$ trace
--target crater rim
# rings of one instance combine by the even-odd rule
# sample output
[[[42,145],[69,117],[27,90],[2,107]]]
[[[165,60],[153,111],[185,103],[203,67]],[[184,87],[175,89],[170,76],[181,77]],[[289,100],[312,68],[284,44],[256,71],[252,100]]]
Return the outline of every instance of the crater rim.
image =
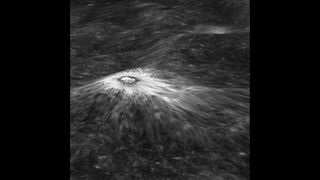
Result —
[[[130,85],[135,84],[139,81],[136,77],[132,76],[123,76],[119,78],[118,77],[118,81],[122,82],[121,83]]]

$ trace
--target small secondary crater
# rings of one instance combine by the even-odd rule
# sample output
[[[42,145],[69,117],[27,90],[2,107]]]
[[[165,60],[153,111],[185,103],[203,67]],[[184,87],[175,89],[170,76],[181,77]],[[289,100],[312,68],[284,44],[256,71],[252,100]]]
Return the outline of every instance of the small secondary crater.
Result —
[[[138,80],[138,79],[134,77],[130,76],[124,76],[118,79],[118,80],[123,83],[126,84],[134,84],[139,81]]]

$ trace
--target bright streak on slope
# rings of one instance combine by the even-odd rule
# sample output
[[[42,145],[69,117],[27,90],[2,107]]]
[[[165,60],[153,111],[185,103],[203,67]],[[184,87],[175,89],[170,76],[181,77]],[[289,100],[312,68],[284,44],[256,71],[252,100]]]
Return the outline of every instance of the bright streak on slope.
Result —
[[[137,68],[113,74],[85,86],[73,89],[71,94],[71,109],[73,116],[78,116],[82,115],[81,121],[86,121],[98,125],[97,129],[105,128],[105,132],[111,136],[120,136],[129,131],[135,131],[139,134],[145,133],[151,141],[161,142],[166,137],[183,142],[193,142],[197,144],[208,145],[212,143],[212,134],[216,128],[229,124],[237,119],[241,119],[246,113],[242,114],[239,112],[248,110],[248,104],[244,103],[240,104],[233,96],[239,96],[237,91],[231,92],[225,90],[186,84],[194,84],[185,79],[172,76],[171,78],[164,78],[164,72],[160,72],[154,69],[149,69]],[[243,92],[245,97],[247,92]],[[84,114],[87,112],[91,114]]]

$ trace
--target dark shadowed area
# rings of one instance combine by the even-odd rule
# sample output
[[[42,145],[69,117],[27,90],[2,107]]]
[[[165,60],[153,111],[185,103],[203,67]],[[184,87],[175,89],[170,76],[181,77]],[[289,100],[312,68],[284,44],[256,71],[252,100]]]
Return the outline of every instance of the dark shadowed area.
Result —
[[[250,118],[249,114],[250,84],[250,4],[248,0],[71,0],[71,22],[70,26],[71,40],[71,77],[70,154],[71,180],[98,180],[113,179],[117,180],[144,179],[167,180],[171,179],[196,180],[250,180],[249,172],[250,148]]]

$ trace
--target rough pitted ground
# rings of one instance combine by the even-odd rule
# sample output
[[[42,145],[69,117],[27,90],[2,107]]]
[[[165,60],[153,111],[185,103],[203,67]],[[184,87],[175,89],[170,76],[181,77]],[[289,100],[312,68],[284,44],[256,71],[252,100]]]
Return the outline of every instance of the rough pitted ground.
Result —
[[[249,2],[245,0],[140,0],[136,1],[122,0],[71,0],[71,89],[78,88],[105,77],[125,70],[142,67],[147,68],[153,68],[165,73],[161,73],[161,78],[169,80],[175,77],[181,77],[198,86],[215,89],[222,89],[233,96],[232,92],[242,92],[249,93],[250,64],[249,20]],[[144,139],[138,139],[135,135],[128,133],[126,137],[118,141],[107,135],[102,131],[95,131],[92,124],[83,124],[72,116],[71,131],[71,179],[77,180],[84,179],[92,180],[109,179],[171,179],[206,180],[249,179],[249,110],[240,110],[231,107],[217,113],[217,117],[226,118],[235,117],[241,111],[241,118],[237,120],[237,126],[231,123],[215,129],[215,148],[204,148],[180,145],[176,147],[170,147],[160,144],[151,145]],[[248,106],[249,100],[247,96],[240,97],[236,96],[236,100]],[[94,119],[98,116],[94,111],[89,111],[89,118]]]

